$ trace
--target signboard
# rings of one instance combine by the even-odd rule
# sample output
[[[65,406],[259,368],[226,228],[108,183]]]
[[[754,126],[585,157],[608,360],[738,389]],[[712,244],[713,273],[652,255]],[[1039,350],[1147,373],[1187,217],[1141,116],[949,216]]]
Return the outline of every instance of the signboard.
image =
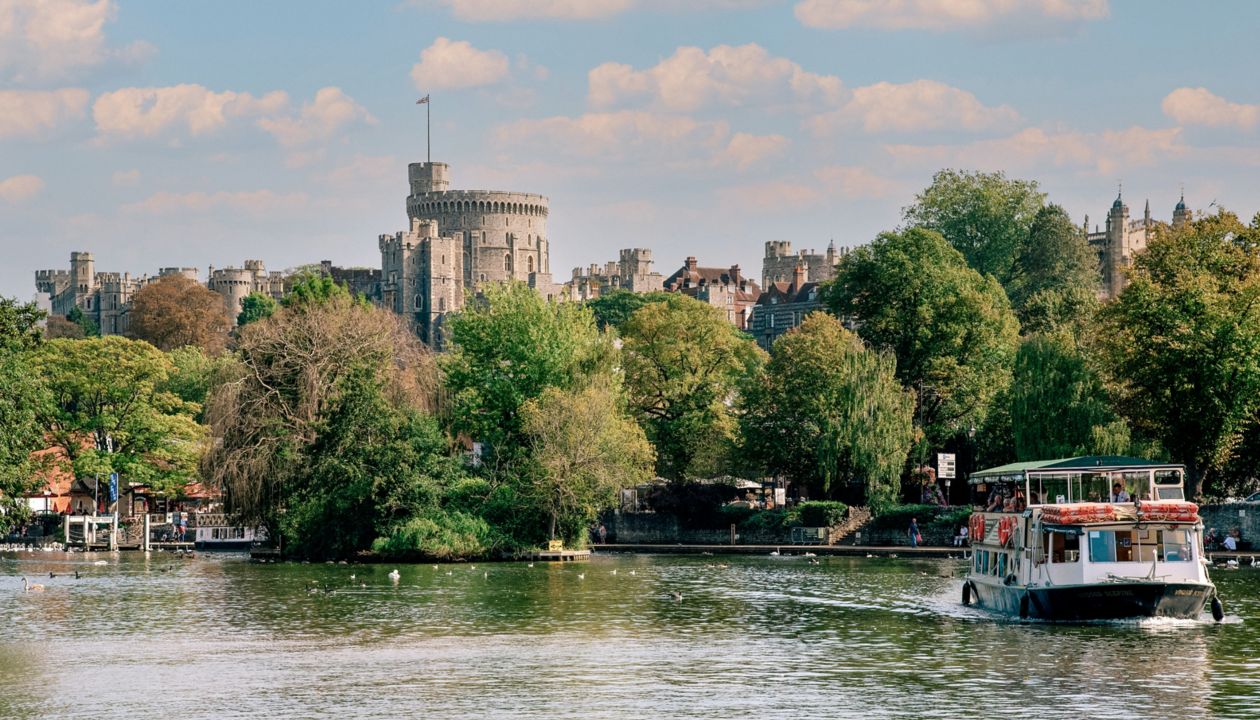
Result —
[[[548,550],[551,552],[559,552],[563,550],[563,540],[550,540],[548,544]]]
[[[110,502],[116,502],[118,499],[118,473],[110,473],[109,498]]]
[[[774,502],[776,507],[783,507],[786,503],[786,488],[774,488]]]
[[[943,479],[954,479],[956,476],[956,456],[952,453],[937,453],[937,462],[938,478]]]

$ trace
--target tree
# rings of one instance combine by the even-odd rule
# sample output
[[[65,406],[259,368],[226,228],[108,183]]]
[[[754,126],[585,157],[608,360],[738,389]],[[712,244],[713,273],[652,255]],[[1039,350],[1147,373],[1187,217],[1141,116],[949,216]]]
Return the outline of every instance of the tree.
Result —
[[[453,430],[485,444],[486,461],[503,469],[524,457],[529,446],[523,434],[521,407],[550,388],[572,390],[584,387],[594,377],[611,371],[614,352],[611,337],[596,330],[592,311],[575,303],[550,303],[522,282],[489,285],[483,289],[484,297],[474,300],[450,318],[452,351],[440,358],[453,403],[452,422]]]
[[[558,528],[569,541],[585,539],[584,529],[597,518],[599,511],[613,505],[619,489],[651,480],[654,453],[641,428],[626,416],[619,388],[609,380],[571,391],[548,387],[539,397],[526,402],[522,409],[525,432],[533,442],[533,459],[537,466],[526,494],[533,504],[543,509],[549,519],[549,537],[555,539]]]
[[[1161,229],[1128,271],[1129,285],[1100,312],[1095,344],[1108,377],[1115,385],[1121,411],[1138,430],[1159,439],[1174,459],[1187,465],[1187,489],[1193,498],[1212,489],[1212,476],[1226,465],[1260,407],[1260,216],[1244,226],[1234,214],[1222,211],[1175,229]]]
[[[1097,296],[1100,280],[1097,255],[1089,246],[1082,230],[1072,222],[1065,211],[1059,205],[1049,205],[1038,211],[1032,223],[1028,237],[1019,250],[1012,275],[1007,285],[1009,297],[1025,333],[1052,333],[1061,328],[1068,329],[1078,335],[1098,308]]]
[[[42,447],[42,429],[38,421],[37,409],[47,401],[46,391],[27,363],[27,355],[40,345],[42,340],[38,323],[44,316],[34,303],[22,304],[11,298],[0,298],[0,534],[5,534],[27,518],[29,509],[23,497],[34,488],[32,453]]]
[[[200,409],[196,416],[199,423],[204,421],[204,410],[211,389],[224,377],[231,374],[236,365],[236,360],[227,354],[211,356],[197,346],[185,346],[168,352],[168,356],[173,366],[162,389],[172,393],[183,401],[194,404]]]
[[[1016,357],[1009,397],[1010,424],[1016,461],[1030,461],[1093,454],[1124,455],[1129,453],[1130,434],[1126,423],[1113,412],[1102,378],[1089,365],[1073,339],[1067,335],[1038,335],[1023,340]]]
[[[657,451],[657,473],[674,481],[713,475],[729,467],[737,426],[731,404],[740,381],[757,371],[766,356],[751,339],[726,321],[719,309],[682,294],[670,294],[668,298],[637,309],[622,326],[624,367],[630,407]]]
[[[57,315],[51,315],[46,319],[45,334],[46,339],[81,339],[87,336],[82,324],[74,322],[65,317]]]
[[[638,293],[627,290],[615,290],[585,303],[593,311],[597,325],[601,330],[609,327],[620,328],[634,312],[645,305],[668,300],[672,294],[662,291]]]
[[[1039,191],[1036,181],[1008,180],[1003,173],[970,172],[947,169],[937,172],[930,186],[916,196],[915,203],[902,211],[908,226],[937,231],[966,258],[967,263],[981,274],[993,274],[1003,285],[1010,280],[1018,254],[1026,241],[1035,215],[1044,203],[1045,195]]]
[[[336,283],[331,277],[308,275],[297,281],[282,299],[280,304],[286,307],[292,308],[326,303],[332,301],[342,302],[346,301],[366,307],[372,304],[364,297],[352,295],[347,285]]]
[[[75,305],[65,317],[68,321],[77,325],[82,329],[82,336],[91,337],[99,337],[100,333],[99,328],[95,320],[83,313],[82,309]]]
[[[845,485],[856,482],[865,486],[866,501],[877,506],[892,502],[897,496],[901,471],[913,439],[914,395],[903,389],[896,379],[894,358],[891,353],[871,351],[833,316],[815,311],[798,328],[783,335],[773,345],[768,366],[750,383],[743,396],[741,422],[746,452],[772,474],[784,474],[798,483],[814,498],[839,497]]]
[[[870,245],[854,250],[839,262],[836,278],[823,290],[826,303],[835,316],[855,318],[858,334],[877,350],[893,352],[899,381],[918,394],[916,417],[929,442],[938,445],[948,438],[982,424],[992,400],[1008,383],[1018,339],[1018,324],[1003,290],[992,276],[980,276],[936,231],[912,229],[899,233],[883,233]]]
[[[242,308],[236,320],[238,326],[244,326],[272,315],[280,305],[272,296],[264,293],[254,292],[246,296],[242,301]]]
[[[137,291],[132,297],[127,336],[145,341],[164,351],[186,346],[196,346],[211,354],[223,351],[231,325],[222,296],[184,275],[174,274],[165,276]]]
[[[240,330],[236,360],[220,374],[210,392],[206,412],[212,443],[202,463],[204,477],[224,490],[232,511],[244,521],[262,523],[279,532],[278,512],[292,505],[298,489],[309,486],[310,449],[329,428],[337,411],[351,412],[345,402],[356,395],[352,383],[382,395],[384,404],[401,412],[430,412],[436,407],[437,375],[432,358],[394,313],[354,302],[347,294],[324,302],[284,308],[271,317],[247,325]],[[362,418],[370,413],[354,411],[350,417]]]
[[[173,368],[168,356],[145,342],[112,336],[80,340],[52,340],[44,343],[30,354],[30,366],[46,387],[51,400],[37,407],[37,417],[49,441],[63,452],[78,477],[119,473],[127,482],[148,484],[159,492],[174,491],[193,478],[204,435],[194,418],[199,406],[185,402],[163,388]]]

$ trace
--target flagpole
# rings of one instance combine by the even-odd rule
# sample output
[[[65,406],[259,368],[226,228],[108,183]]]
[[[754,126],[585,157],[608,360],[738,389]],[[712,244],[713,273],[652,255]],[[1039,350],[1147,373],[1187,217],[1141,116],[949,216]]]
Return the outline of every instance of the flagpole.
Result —
[[[431,165],[431,120],[430,116],[431,108],[431,100],[425,103],[426,105],[426,159]],[[430,97],[426,94],[426,98]]]

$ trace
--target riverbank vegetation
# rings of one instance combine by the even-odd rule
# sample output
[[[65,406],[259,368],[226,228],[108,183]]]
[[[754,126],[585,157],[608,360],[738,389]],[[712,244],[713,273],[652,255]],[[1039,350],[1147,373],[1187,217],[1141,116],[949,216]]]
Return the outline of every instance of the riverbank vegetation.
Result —
[[[823,306],[765,352],[709,304],[682,294],[611,292],[589,303],[550,303],[524,284],[489,285],[439,325],[447,351],[436,355],[420,344],[403,320],[315,274],[303,277],[282,300],[250,295],[231,333],[211,295],[177,279],[152,284],[134,310],[132,338],[101,337],[81,311],[46,322],[35,306],[0,300],[0,530],[21,523],[43,466],[52,461],[81,477],[114,472],[172,497],[194,480],[217,490],[240,522],[265,525],[293,556],[317,559],[369,553],[394,559],[466,558],[515,553],[557,539],[580,546],[623,488],[650,487],[638,500],[695,527],[763,529],[836,525],[856,503],[873,507],[878,522],[958,524],[955,516],[927,507],[900,507],[919,500],[924,466],[939,451],[958,453],[962,469],[1075,454],[1134,454],[1185,463],[1196,497],[1235,494],[1255,481],[1260,443],[1260,216],[1246,224],[1224,209],[1177,226],[1158,224],[1126,273],[1128,285],[1114,301],[1100,302],[1098,256],[1081,229],[1033,183],[993,174],[943,171],[904,213],[904,226],[846,254],[819,295]],[[770,513],[752,511],[734,481],[773,478],[806,502]],[[968,499],[956,481],[952,501]]]

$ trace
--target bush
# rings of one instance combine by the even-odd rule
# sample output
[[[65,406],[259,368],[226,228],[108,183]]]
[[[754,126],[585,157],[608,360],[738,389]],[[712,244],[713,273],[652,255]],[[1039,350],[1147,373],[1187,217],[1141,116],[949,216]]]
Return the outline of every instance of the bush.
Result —
[[[453,560],[484,556],[490,551],[492,532],[490,526],[482,519],[460,512],[438,512],[412,518],[397,528],[388,537],[376,538],[371,548],[383,558],[401,560],[433,559],[442,560]]]
[[[973,509],[969,507],[949,507],[940,509],[937,516],[930,521],[932,525],[953,531],[960,527],[967,526]]]
[[[784,509],[756,511],[737,528],[742,533],[753,534],[758,533],[779,535],[783,534],[790,528],[801,524],[799,512],[795,509],[790,510]]]
[[[830,527],[841,524],[847,519],[848,507],[845,503],[834,501],[812,501],[803,503],[798,506],[799,515],[802,525],[809,527]]]
[[[721,522],[725,526],[729,526],[730,524],[741,525],[754,515],[759,511],[750,507],[735,505],[725,505],[718,509],[718,516]]]
[[[711,484],[694,483],[672,484],[653,487],[649,492],[646,499],[648,504],[655,512],[672,514],[677,518],[682,527],[696,529],[721,529],[729,526],[729,522],[723,525],[724,519],[721,510],[726,502],[739,494],[733,485],[717,483]]]
[[[886,529],[894,529],[905,530],[912,518],[917,518],[920,524],[928,523],[942,511],[942,506],[918,504],[910,504],[908,505],[895,505],[882,510],[872,519],[872,525],[877,528]]]

